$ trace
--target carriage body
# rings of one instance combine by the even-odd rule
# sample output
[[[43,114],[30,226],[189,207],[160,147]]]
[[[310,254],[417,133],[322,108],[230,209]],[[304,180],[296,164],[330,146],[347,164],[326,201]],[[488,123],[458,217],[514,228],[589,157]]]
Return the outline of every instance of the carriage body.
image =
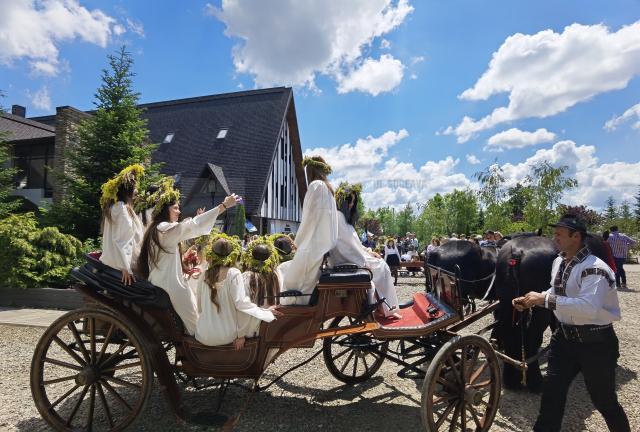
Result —
[[[404,367],[407,376],[426,377],[423,399],[427,398],[422,415],[427,430],[438,430],[434,418],[434,398],[439,399],[436,381],[449,378],[452,366],[445,365],[445,358],[460,358],[465,356],[482,354],[487,363],[491,385],[490,408],[480,422],[488,428],[493,418],[499,394],[499,376],[496,372],[494,351],[483,339],[461,344],[452,329],[466,326],[465,321],[475,317],[465,315],[459,286],[454,275],[428,270],[428,290],[414,294],[413,302],[402,307],[403,319],[394,321],[376,315],[368,305],[367,293],[371,286],[371,273],[361,270],[323,274],[308,304],[280,306],[281,317],[270,323],[261,323],[258,337],[247,339],[244,348],[235,351],[232,344],[221,346],[206,346],[184,333],[183,325],[173,308],[166,292],[145,281],[138,281],[131,288],[120,284],[120,273],[102,264],[96,255],[89,255],[85,265],[72,271],[79,283],[74,287],[85,296],[87,308],[65,314],[47,330],[38,344],[32,363],[31,385],[33,397],[41,414],[50,425],[59,430],[76,430],[78,412],[84,412],[87,419],[86,429],[97,429],[94,410],[102,402],[102,422],[108,430],[120,430],[127,427],[142,410],[149,397],[154,373],[171,409],[178,418],[185,419],[188,413],[182,402],[177,378],[249,378],[257,381],[272,362],[289,349],[313,347],[317,340],[322,339],[324,359],[330,374],[346,383],[362,382],[376,373],[386,358]],[[64,414],[59,410],[66,393],[55,399],[47,393],[49,383],[57,385],[67,381],[76,382],[72,392],[83,390],[77,403]],[[47,366],[73,368],[73,375],[47,377]],[[122,412],[121,416],[111,413],[105,395],[116,401]],[[63,361],[52,358],[52,348],[65,350]],[[136,381],[129,381],[125,373],[134,369],[140,373]],[[339,364],[340,357],[355,360],[353,367]],[[120,387],[135,394],[128,399],[117,392]],[[394,354],[387,349],[394,340],[401,346]],[[82,401],[88,393],[89,409]],[[430,362],[429,370],[425,374],[424,365]],[[335,354],[336,347],[343,354]]]

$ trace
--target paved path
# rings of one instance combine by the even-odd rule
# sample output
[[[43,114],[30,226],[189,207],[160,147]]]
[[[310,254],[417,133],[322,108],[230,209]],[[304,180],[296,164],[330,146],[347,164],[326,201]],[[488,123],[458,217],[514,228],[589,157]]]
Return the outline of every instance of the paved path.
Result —
[[[47,327],[55,320],[68,311],[66,311],[39,309],[20,309],[0,307],[0,324],[4,324],[22,326]]]

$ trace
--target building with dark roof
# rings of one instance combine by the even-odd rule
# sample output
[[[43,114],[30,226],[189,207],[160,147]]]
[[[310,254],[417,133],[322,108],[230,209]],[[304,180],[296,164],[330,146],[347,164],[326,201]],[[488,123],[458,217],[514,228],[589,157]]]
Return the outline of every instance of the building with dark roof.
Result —
[[[243,196],[248,220],[262,233],[271,232],[296,231],[301,215],[301,203],[306,191],[304,171],[301,166],[302,153],[292,88],[280,87],[167,101],[139,105],[144,111],[143,117],[147,120],[151,142],[160,144],[153,157],[156,162],[161,162],[163,173],[175,176],[183,197],[183,214],[193,214],[198,207],[210,207],[232,192]],[[0,130],[5,130],[12,134],[8,139],[18,150],[21,140],[31,143],[26,147],[34,148],[38,132],[53,142],[54,160],[47,165],[64,169],[64,150],[73,139],[73,129],[81,119],[91,114],[68,107],[58,107],[55,115],[27,119],[11,114],[3,115]],[[61,196],[54,183],[48,194],[55,202]],[[38,186],[32,182],[25,186]]]

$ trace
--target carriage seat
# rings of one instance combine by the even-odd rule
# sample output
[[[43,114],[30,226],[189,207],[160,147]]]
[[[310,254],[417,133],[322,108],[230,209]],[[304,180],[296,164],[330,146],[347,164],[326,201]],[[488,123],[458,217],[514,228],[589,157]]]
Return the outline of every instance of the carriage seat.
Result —
[[[246,338],[244,347],[237,351],[232,344],[212,346],[200,343],[192,336],[184,336],[182,340],[184,351],[183,367],[188,374],[195,376],[205,374],[216,377],[246,377],[259,376],[263,360],[260,356],[260,337]]]
[[[335,268],[329,268],[321,273],[318,284],[328,284],[330,285],[341,284],[370,283],[372,279],[372,275],[370,271],[366,269],[355,268],[348,266],[338,266]],[[293,289],[281,292],[279,295],[280,299],[285,298],[309,297],[309,303],[302,306],[312,306],[317,304],[319,295],[318,286],[316,286],[311,294],[304,294],[299,290]],[[350,287],[346,286],[343,288],[347,289]],[[296,306],[294,304],[289,306]]]

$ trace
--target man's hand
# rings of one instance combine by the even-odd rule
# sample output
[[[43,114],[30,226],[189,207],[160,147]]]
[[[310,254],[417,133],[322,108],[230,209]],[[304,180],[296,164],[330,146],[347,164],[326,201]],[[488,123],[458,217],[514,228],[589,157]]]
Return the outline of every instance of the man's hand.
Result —
[[[237,195],[234,193],[225,198],[222,205],[228,209],[233,207],[242,202],[242,197]]]
[[[512,304],[518,311],[522,311],[530,308],[534,306],[544,306],[545,298],[545,293],[540,293],[531,291],[524,296],[516,298],[512,300]]]
[[[134,276],[126,270],[122,270],[122,274],[121,281],[124,285],[130,285],[136,281]]]

